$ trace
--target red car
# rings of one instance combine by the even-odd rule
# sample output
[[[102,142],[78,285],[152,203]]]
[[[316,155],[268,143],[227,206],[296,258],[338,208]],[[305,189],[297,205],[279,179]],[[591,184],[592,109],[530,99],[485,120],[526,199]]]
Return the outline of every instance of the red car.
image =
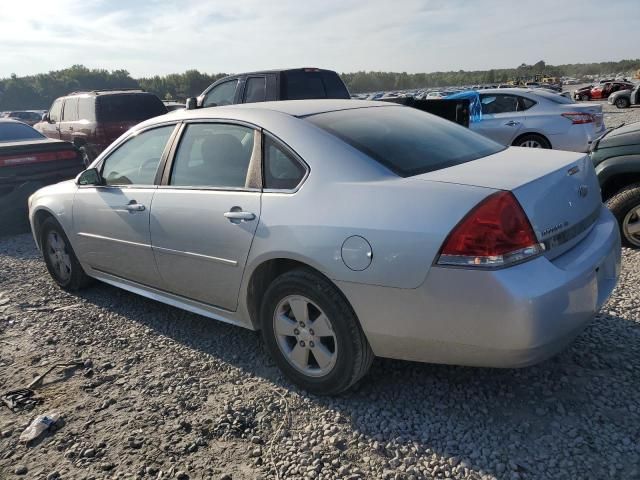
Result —
[[[609,82],[592,87],[590,93],[590,98],[595,100],[602,99],[607,99],[611,93],[621,90],[631,89],[635,86],[633,84],[625,82]]]

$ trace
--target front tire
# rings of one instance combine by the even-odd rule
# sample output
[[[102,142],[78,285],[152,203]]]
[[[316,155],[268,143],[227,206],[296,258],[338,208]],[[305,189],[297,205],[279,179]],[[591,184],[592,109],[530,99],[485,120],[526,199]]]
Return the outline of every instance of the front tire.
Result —
[[[75,254],[67,237],[59,223],[52,218],[48,218],[43,223],[40,230],[40,243],[45,262],[50,275],[53,279],[62,289],[70,291],[78,290],[87,286],[91,283],[91,278],[86,275]]]
[[[615,100],[615,104],[617,108],[622,109],[629,108],[630,106],[630,100],[626,98],[619,98]]]
[[[550,149],[551,146],[547,139],[546,139],[540,135],[534,134],[526,134],[519,137],[513,142],[513,146],[525,147],[530,148],[535,148]]]
[[[334,285],[322,276],[304,269],[297,269],[282,274],[273,281],[264,295],[260,315],[263,339],[269,353],[283,373],[295,384],[312,393],[330,395],[345,391],[366,374],[373,360],[374,355],[351,307]]]
[[[629,247],[640,248],[640,184],[636,184],[623,189],[607,201],[607,205],[615,217],[618,223],[623,244]]]

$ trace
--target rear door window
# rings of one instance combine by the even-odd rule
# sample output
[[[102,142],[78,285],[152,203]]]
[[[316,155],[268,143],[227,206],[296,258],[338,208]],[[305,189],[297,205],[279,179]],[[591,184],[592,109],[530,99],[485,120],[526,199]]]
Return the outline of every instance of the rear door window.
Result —
[[[182,136],[174,161],[169,184],[174,186],[233,188],[245,188],[247,176],[253,151],[254,137],[255,133],[253,129],[244,126],[214,123],[190,124]]]
[[[95,101],[93,97],[79,97],[78,102],[78,116],[79,120],[86,120],[90,121],[94,120],[94,105]]]
[[[480,96],[482,107],[482,113],[486,115],[514,112],[518,111],[518,97],[513,95],[493,94],[484,94]]]
[[[263,102],[266,98],[266,77],[249,77],[246,81],[245,87],[244,102],[245,103]]]

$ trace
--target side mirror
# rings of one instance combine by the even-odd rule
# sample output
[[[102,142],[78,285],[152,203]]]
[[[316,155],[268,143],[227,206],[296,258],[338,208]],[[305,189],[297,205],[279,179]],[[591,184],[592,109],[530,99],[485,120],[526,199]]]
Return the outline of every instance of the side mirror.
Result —
[[[49,123],[51,123],[50,117],[48,112],[42,115],[42,121]]]
[[[78,185],[85,186],[89,185],[98,186],[103,185],[104,183],[102,176],[97,168],[91,168],[84,171],[77,176],[76,182]]]
[[[185,108],[188,110],[193,110],[197,108],[198,107],[197,102],[197,98],[193,97],[189,97],[186,101]]]

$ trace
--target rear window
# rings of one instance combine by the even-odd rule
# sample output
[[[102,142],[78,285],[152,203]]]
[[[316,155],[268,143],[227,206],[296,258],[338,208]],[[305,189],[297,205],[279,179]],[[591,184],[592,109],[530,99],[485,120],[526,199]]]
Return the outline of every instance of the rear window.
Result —
[[[538,90],[532,93],[537,96],[538,96],[559,104],[571,104],[575,103],[573,100],[562,95],[557,94],[540,90]]]
[[[6,142],[45,138],[44,136],[34,129],[27,125],[19,123],[7,122],[0,122],[0,142]]]
[[[507,148],[491,140],[454,123],[410,107],[396,106],[355,109],[329,112],[306,117],[307,120],[344,141],[385,166],[401,177],[406,177],[450,167],[493,154]]]
[[[135,121],[142,121],[160,115],[167,113],[167,109],[159,98],[151,94],[109,94],[111,95],[98,96],[96,100],[97,121],[104,122]]]
[[[316,71],[294,70],[282,72],[282,98],[287,100],[310,99],[322,99],[326,98],[337,99],[349,99],[350,96],[343,82],[335,72],[325,71]]]

